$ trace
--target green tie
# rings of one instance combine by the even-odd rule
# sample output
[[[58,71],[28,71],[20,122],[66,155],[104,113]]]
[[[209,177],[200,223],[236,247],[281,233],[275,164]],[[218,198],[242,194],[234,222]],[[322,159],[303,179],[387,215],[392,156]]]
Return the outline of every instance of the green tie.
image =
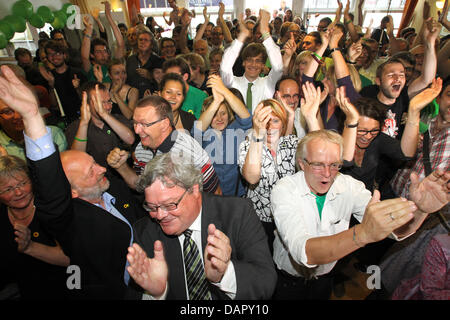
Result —
[[[198,248],[194,241],[191,237],[192,233],[192,230],[188,229],[184,233],[185,237],[183,247],[186,277],[188,288],[189,296],[189,300],[211,300],[211,294],[208,288],[208,284],[206,279],[202,261],[200,255]]]
[[[252,112],[252,91],[251,89],[253,85],[253,83],[248,83],[248,87],[247,91],[246,102],[247,109],[250,111],[250,115]]]

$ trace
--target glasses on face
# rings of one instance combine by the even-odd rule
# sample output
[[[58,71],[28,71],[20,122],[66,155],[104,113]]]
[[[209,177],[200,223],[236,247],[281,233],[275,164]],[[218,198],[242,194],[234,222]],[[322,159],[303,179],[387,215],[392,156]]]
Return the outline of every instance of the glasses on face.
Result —
[[[173,48],[176,46],[174,45],[166,45],[168,46],[163,46],[162,49],[168,49]]]
[[[175,202],[166,204],[158,205],[151,204],[147,202],[145,202],[144,201],[143,206],[146,211],[153,212],[157,212],[159,208],[164,211],[172,211],[176,210],[179,204],[182,200],[185,195],[189,189],[186,189],[185,191],[179,199]]]
[[[364,136],[368,134],[369,132],[371,136],[377,135],[380,131],[380,129],[367,130],[359,129],[357,131],[358,136],[359,135],[360,135]]]
[[[328,165],[323,163],[317,162],[310,162],[306,159],[303,159],[305,163],[309,165],[312,169],[312,170],[320,172],[320,171],[324,171],[326,167],[330,167],[330,171],[337,171],[341,169],[342,168],[342,164],[338,162],[337,163],[333,163]]]
[[[224,33],[215,32],[210,33],[214,36],[220,36]]]
[[[145,123],[139,122],[135,120],[133,120],[133,125],[135,126],[142,125],[140,126],[144,127],[148,128],[161,121],[167,118],[165,117],[164,117],[160,119],[149,123]]]
[[[9,187],[6,189],[2,191],[0,191],[0,195],[9,194],[13,193],[16,189],[21,189],[27,185],[31,182],[29,179],[27,179],[19,183],[15,186],[13,187]]]
[[[0,111],[0,116],[5,119],[10,119],[14,116],[15,112],[15,111],[9,108],[7,108]]]

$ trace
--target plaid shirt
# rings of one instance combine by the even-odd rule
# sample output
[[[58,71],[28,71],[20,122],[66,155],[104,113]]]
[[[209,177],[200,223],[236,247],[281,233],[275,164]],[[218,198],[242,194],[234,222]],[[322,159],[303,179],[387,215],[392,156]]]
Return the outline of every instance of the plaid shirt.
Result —
[[[450,167],[450,127],[447,128],[436,134],[437,118],[437,117],[431,120],[429,128],[430,136],[430,159],[432,170],[441,169],[439,170],[448,171]],[[399,170],[391,181],[391,185],[395,193],[399,196],[409,199],[409,188],[411,183],[410,179],[410,175],[413,171],[418,174],[420,179],[425,178],[425,173],[423,161],[423,140],[419,145],[416,160],[411,162],[404,168]]]

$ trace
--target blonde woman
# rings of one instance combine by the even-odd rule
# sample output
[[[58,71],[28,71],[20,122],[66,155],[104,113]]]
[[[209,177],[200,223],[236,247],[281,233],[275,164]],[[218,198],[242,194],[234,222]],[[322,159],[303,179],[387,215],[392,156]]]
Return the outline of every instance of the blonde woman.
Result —
[[[274,225],[270,203],[270,196],[272,188],[278,180],[285,176],[295,174],[295,154],[299,138],[294,135],[286,135],[287,127],[287,113],[281,103],[273,99],[268,99],[260,102],[254,111],[253,120],[253,129],[245,141],[241,143],[239,151],[239,164],[242,174],[248,185],[247,197],[251,200],[268,236],[269,244],[271,251],[274,237]],[[319,107],[320,99],[320,88],[315,88],[310,82],[303,86],[304,97],[301,102],[301,110],[308,122],[308,126],[311,131],[318,130],[319,125],[315,116],[311,117],[310,115],[316,115]]]

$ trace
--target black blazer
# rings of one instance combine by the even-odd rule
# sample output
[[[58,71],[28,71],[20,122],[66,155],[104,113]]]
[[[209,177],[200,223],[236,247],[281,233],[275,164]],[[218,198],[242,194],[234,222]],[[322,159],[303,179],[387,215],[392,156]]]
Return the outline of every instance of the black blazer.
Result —
[[[266,235],[250,201],[242,198],[223,197],[202,193],[202,255],[204,252],[207,240],[207,226],[212,223],[229,237],[232,249],[231,258],[235,270],[237,286],[236,299],[270,299],[275,288],[277,276],[269,249]],[[153,248],[155,240],[162,240],[165,255],[169,270],[168,289],[167,300],[187,300],[182,249],[177,236],[167,236],[156,222],[147,217],[138,221],[133,227],[135,234],[135,240],[146,252],[149,257],[154,257]],[[129,290],[135,290],[134,295],[130,292],[128,298],[141,299],[143,290],[133,282],[130,281]],[[230,299],[215,286],[210,283],[210,290],[214,299]]]
[[[46,158],[38,161],[28,160],[35,194],[35,204],[39,211],[39,218],[43,224],[61,245],[65,253],[70,259],[72,265],[79,265],[81,272],[81,289],[75,289],[71,290],[75,298],[86,299],[123,299],[126,287],[124,277],[127,249],[130,243],[131,231],[127,224],[101,208],[81,199],[72,199],[70,185],[63,171],[58,151]],[[146,214],[141,205],[136,202],[128,187],[119,179],[111,178],[108,192],[116,198],[115,208],[132,224]]]

